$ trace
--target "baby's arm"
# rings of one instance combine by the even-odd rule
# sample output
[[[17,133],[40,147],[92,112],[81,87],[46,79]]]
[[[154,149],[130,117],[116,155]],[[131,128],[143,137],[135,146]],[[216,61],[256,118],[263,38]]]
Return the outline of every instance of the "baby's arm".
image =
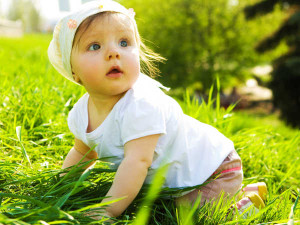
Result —
[[[76,138],[75,139],[74,147],[70,150],[65,159],[62,168],[64,169],[68,167],[72,166],[78,163],[83,157],[90,149],[87,145],[86,145],[80,140]],[[81,161],[84,162],[97,158],[97,153],[93,150]],[[86,168],[87,168],[93,164],[93,163],[90,164],[85,167]]]
[[[140,138],[127,142],[124,147],[124,158],[119,167],[117,171],[112,185],[109,191],[106,196],[112,196],[108,198],[106,198],[101,202],[106,202],[123,197],[126,198],[114,203],[109,205],[106,209],[106,215],[113,217],[119,216],[129,205],[134,199],[136,197],[142,186],[146,177],[148,170],[152,163],[154,152],[158,139],[160,135],[156,134]]]

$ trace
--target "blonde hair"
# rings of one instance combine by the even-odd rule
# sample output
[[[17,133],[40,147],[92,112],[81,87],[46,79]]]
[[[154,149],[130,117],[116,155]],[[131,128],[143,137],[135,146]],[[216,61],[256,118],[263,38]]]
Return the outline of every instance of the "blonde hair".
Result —
[[[136,25],[131,22],[134,26],[134,31],[136,42],[138,43],[139,47],[140,62],[141,72],[146,74],[150,76],[151,77],[155,77],[159,75],[160,74],[160,70],[158,68],[157,63],[162,62],[164,62],[166,59],[155,52],[145,45],[139,33]],[[76,32],[73,41],[72,47],[77,46],[80,41],[81,37],[75,42],[75,40],[79,30],[83,30],[81,33],[81,35],[86,31],[95,19],[101,17],[105,17],[109,16],[113,14],[123,14],[116,12],[105,11],[107,12],[102,12],[92,15],[88,17],[81,23]]]

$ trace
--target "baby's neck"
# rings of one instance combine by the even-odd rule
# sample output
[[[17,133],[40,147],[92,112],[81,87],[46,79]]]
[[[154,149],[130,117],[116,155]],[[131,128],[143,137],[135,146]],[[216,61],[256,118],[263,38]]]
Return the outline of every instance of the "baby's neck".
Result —
[[[114,106],[120,99],[124,94],[120,95],[109,98],[99,98],[90,95],[88,102],[88,126],[86,132],[91,132],[101,125],[113,108]]]
[[[123,97],[125,93],[122,93],[124,94],[113,96],[111,96],[103,98],[102,96],[90,95],[89,102],[89,109],[93,108],[93,110],[97,112],[99,115],[104,114],[108,114],[112,109],[117,102]]]

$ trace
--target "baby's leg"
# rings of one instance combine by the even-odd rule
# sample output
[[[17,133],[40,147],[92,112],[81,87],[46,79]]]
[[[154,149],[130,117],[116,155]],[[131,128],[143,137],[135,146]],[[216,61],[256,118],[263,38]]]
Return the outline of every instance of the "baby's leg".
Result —
[[[207,180],[208,183],[200,188],[193,191],[183,196],[176,199],[176,204],[184,204],[189,203],[193,205],[200,194],[201,198],[200,207],[207,202],[212,202],[218,200],[223,193],[224,195],[223,201],[232,198],[240,189],[242,184],[243,178],[242,164],[239,156],[234,149],[227,157],[216,171],[212,177]],[[218,178],[214,179],[215,175]]]

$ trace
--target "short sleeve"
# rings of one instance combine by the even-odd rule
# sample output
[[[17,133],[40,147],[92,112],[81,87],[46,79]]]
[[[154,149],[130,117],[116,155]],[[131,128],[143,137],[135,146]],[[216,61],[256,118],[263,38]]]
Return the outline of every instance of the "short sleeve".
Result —
[[[84,142],[85,143],[87,143],[85,132],[86,127],[88,118],[85,117],[86,113],[83,112],[83,109],[85,109],[86,103],[88,98],[87,95],[85,95],[76,102],[71,110],[68,115],[68,125],[69,129],[73,134],[75,137],[76,138]]]
[[[166,134],[166,122],[164,113],[163,109],[160,105],[153,102],[148,101],[144,99],[141,99],[134,102],[131,102],[126,108],[124,112],[123,118],[120,125],[121,131],[121,137],[123,145],[129,141],[135,139],[151,135],[158,134]]]
[[[78,124],[78,120],[76,114],[76,108],[71,108],[73,109],[69,112],[68,117],[68,125],[69,129],[73,134],[75,137],[76,138],[80,140],[83,139],[79,136],[81,136],[79,131]]]

